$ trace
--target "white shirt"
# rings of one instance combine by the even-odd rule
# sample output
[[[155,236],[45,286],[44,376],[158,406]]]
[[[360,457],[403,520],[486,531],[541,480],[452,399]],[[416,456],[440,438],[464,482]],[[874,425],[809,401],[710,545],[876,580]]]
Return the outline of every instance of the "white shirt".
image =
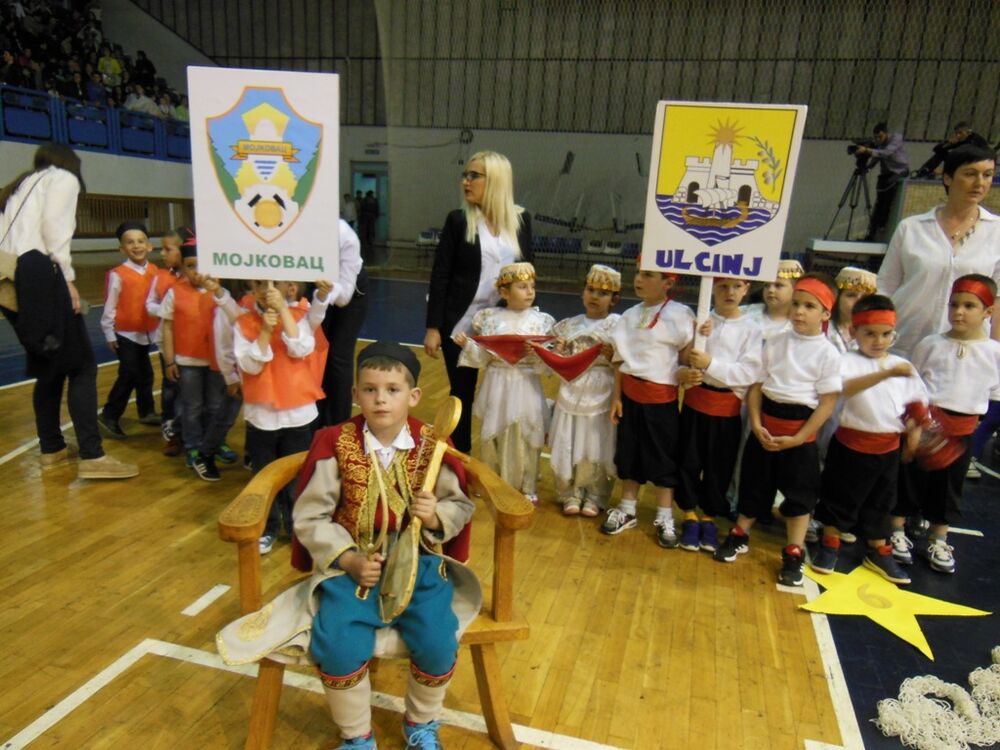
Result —
[[[897,339],[892,350],[907,357],[924,337],[949,330],[947,315],[951,286],[957,278],[970,273],[977,273],[991,277],[1000,285],[1000,218],[980,206],[980,217],[973,234],[960,246],[953,249],[949,239],[938,223],[935,208],[921,215],[908,217],[899,223],[892,237],[878,275],[878,291],[891,297],[897,310]]]
[[[234,341],[234,320],[230,320],[228,308],[223,304],[219,304],[223,311],[216,311],[213,317],[213,345],[215,349],[216,361],[227,386],[241,382],[236,359]]]
[[[756,303],[743,307],[744,311],[747,316],[757,320],[761,328],[763,341],[767,340],[773,336],[791,329],[791,322],[788,318],[778,319],[773,319],[767,314],[766,307],[763,303]]]
[[[988,400],[1000,400],[1000,342],[986,338],[970,341],[961,341],[942,334],[934,334],[923,339],[914,350],[912,361],[926,384],[932,404],[961,414],[984,414],[988,410]]]
[[[115,331],[115,322],[118,300],[121,292],[122,284],[119,274],[112,272],[108,273],[107,294],[100,321],[101,328],[107,342],[112,343],[116,341],[116,334],[133,342],[140,345],[149,345],[152,339],[146,332]],[[130,260],[125,260],[121,266],[141,276],[146,275],[148,268],[148,263],[139,265]]]
[[[145,301],[146,312],[151,316],[161,317],[160,312],[162,301],[158,295],[157,284],[157,280],[155,277]],[[152,341],[158,345],[162,342],[162,332],[163,326],[159,324],[152,335]],[[180,278],[180,273],[172,269],[168,269],[175,277]]]
[[[763,339],[759,321],[745,314],[732,318],[723,317],[712,311],[712,331],[706,342],[706,352],[713,358],[705,372],[704,382],[713,387],[730,389],[742,400],[750,385],[762,379],[762,361]]]
[[[71,265],[70,244],[76,225],[75,218],[80,185],[76,177],[68,171],[52,166],[40,172],[29,176],[10,197],[6,207],[0,217],[0,238],[4,238],[0,250],[20,256],[32,250],[38,250],[50,256],[61,268],[67,282],[75,281],[75,273]]]
[[[814,410],[818,405],[820,395],[841,392],[842,380],[840,373],[840,355],[823,333],[813,336],[803,336],[790,329],[764,342],[762,369],[765,374],[761,390],[771,400],[782,403],[807,405]]]
[[[404,424],[400,431],[388,446],[383,445],[365,423],[363,427],[363,432],[366,437],[363,441],[363,449],[367,456],[369,443],[374,450],[383,468],[387,470],[397,451],[411,451],[415,446],[408,424]]]
[[[268,405],[251,403],[244,400],[244,419],[258,429],[269,431],[302,426],[310,423],[318,417],[318,411],[314,401],[291,409],[279,410]],[[270,345],[262,352],[256,340],[250,341],[242,334],[238,325],[233,327],[233,339],[236,362],[241,371],[253,375],[260,373],[268,362],[273,359],[273,351]],[[307,317],[303,316],[297,323],[297,336],[293,339],[289,338],[282,329],[280,334],[290,357],[303,358],[312,353],[316,344]]]
[[[695,315],[687,306],[671,300],[661,307],[660,302],[650,305],[639,303],[623,313],[612,333],[612,343],[615,350],[613,361],[622,363],[620,371],[658,384],[677,385],[678,353],[693,340]],[[659,315],[654,327],[648,328],[658,311]]]
[[[516,257],[513,245],[505,237],[491,234],[484,220],[480,219],[477,225],[477,231],[481,252],[481,267],[478,287],[472,302],[449,334],[453,337],[459,333],[471,334],[473,318],[478,311],[498,304],[500,296],[495,284],[501,268],[514,262]]]
[[[357,278],[363,266],[359,237],[345,220],[339,219],[339,261],[338,280],[332,283],[332,288],[327,302],[339,307],[345,307],[352,299],[356,290]]]
[[[901,417],[907,404],[916,401],[926,403],[928,399],[927,392],[918,374],[906,377],[891,377],[844,400],[839,422],[842,427],[873,433],[889,433],[902,432],[905,428]],[[841,355],[841,374],[844,382],[888,369],[907,361],[891,353],[880,359],[874,359],[857,352],[848,352]]]

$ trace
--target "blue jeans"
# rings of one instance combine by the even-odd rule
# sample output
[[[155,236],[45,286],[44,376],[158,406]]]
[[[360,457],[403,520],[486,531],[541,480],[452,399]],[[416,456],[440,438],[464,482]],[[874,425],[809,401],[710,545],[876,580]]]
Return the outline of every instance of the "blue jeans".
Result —
[[[213,371],[207,366],[194,366],[180,365],[179,387],[182,406],[182,431],[185,451],[197,450],[204,455],[214,455],[225,434],[219,435],[218,427],[213,425],[219,421],[223,408],[223,401],[226,394],[225,382],[220,373]]]

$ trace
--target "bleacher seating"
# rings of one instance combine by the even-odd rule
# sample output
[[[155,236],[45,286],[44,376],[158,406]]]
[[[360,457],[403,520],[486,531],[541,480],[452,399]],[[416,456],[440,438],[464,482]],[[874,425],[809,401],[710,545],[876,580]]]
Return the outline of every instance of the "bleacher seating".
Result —
[[[42,92],[10,86],[0,86],[0,138],[32,143],[61,142],[78,149],[179,162],[190,162],[190,129],[188,123],[160,118],[118,108],[94,105],[71,99],[53,98]]]

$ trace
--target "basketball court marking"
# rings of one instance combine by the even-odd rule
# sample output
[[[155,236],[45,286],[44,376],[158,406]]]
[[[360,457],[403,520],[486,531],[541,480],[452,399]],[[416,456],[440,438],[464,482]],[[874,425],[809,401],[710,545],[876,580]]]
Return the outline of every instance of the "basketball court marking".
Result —
[[[145,655],[159,656],[252,677],[256,675],[256,665],[234,666],[225,665],[217,654],[154,639],[145,639],[74,691],[0,746],[4,750],[22,750],[140,660]],[[519,742],[553,750],[623,750],[613,746],[525,726],[513,724],[514,734]],[[441,717],[442,723],[482,734],[486,733],[485,720],[479,715],[444,708]],[[322,685],[317,677],[286,670],[283,684],[323,695]],[[372,706],[402,714],[404,710],[404,699],[373,691]]]
[[[196,616],[230,590],[231,586],[223,584],[217,584],[204,594],[181,611],[181,614],[190,617]]]

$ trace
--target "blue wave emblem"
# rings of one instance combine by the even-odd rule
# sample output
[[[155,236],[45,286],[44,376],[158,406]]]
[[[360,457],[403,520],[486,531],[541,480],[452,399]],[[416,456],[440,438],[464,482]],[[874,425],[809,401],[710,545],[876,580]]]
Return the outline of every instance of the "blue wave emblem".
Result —
[[[692,236],[709,246],[713,246],[755,230],[771,220],[772,215],[767,209],[755,208],[749,209],[746,219],[734,227],[702,226],[686,223],[682,211],[685,207],[689,215],[696,217],[710,217],[722,219],[732,219],[740,216],[740,209],[736,207],[712,212],[696,204],[676,203],[672,201],[672,195],[663,195],[657,194],[656,203],[659,210],[666,219]]]

